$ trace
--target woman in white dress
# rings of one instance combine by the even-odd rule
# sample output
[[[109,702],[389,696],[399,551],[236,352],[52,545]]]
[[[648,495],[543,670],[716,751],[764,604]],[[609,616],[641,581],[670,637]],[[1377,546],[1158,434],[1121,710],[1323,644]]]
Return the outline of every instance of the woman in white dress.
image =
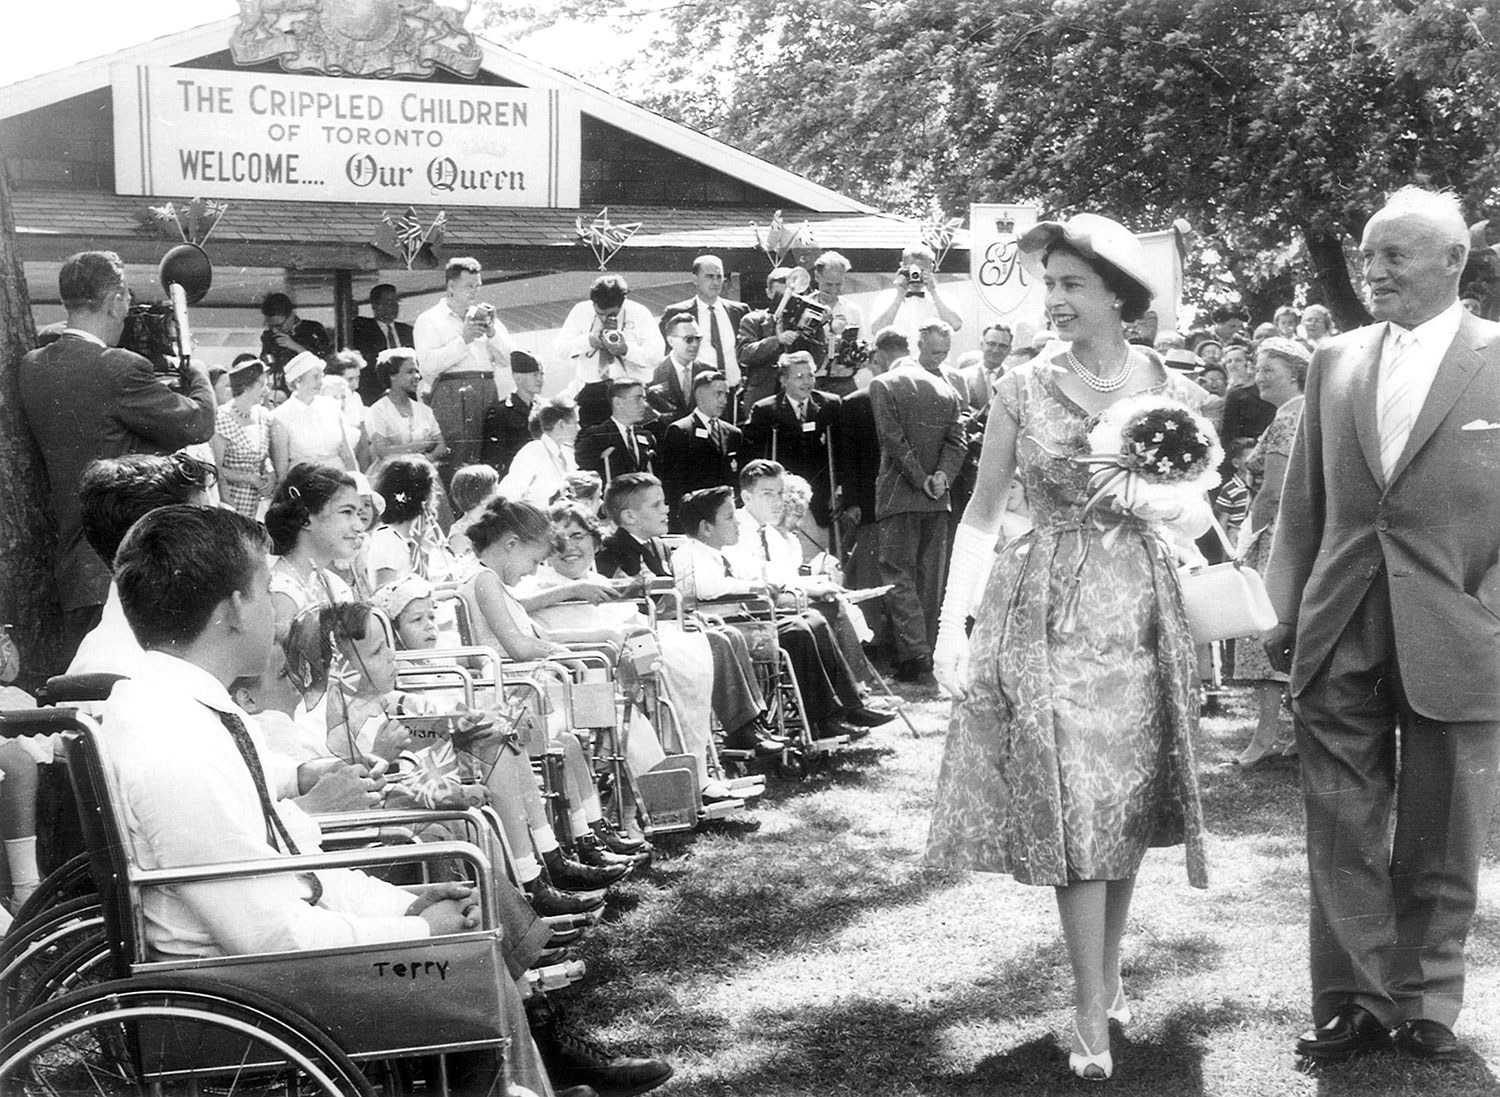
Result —
[[[293,466],[303,463],[341,467],[352,472],[357,466],[345,432],[341,410],[334,400],[320,395],[325,365],[323,359],[309,352],[303,352],[291,360],[285,368],[285,379],[291,390],[291,397],[272,412],[271,431],[271,456],[277,479],[282,481]]]

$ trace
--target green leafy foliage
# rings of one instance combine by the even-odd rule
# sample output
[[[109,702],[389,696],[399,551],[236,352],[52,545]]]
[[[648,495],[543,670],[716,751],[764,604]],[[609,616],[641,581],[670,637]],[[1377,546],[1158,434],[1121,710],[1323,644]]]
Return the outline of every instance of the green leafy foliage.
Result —
[[[891,2],[750,0],[643,5],[643,0],[562,0],[539,18],[614,20],[623,28],[655,27],[649,43],[612,67],[613,91],[811,178],[886,208],[924,215],[934,206],[961,214],[972,200],[1038,201],[1048,213],[1097,209],[1144,230],[1186,217],[1224,264],[1198,284],[1204,299],[1236,291],[1260,314],[1289,299],[1295,283],[1307,281],[1345,327],[1364,319],[1346,258],[1369,215],[1387,191],[1412,181],[1457,190],[1478,220],[1500,188],[1500,0],[925,0]]]

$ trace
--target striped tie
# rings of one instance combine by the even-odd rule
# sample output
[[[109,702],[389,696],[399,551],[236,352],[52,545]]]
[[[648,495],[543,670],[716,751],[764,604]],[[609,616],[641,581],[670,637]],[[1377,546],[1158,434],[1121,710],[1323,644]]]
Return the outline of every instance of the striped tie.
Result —
[[[1379,388],[1380,396],[1378,423],[1382,471],[1388,482],[1405,446],[1413,424],[1414,414],[1410,399],[1412,384],[1411,370],[1403,367],[1415,343],[1410,333],[1403,331],[1395,333],[1395,347],[1382,366]]]

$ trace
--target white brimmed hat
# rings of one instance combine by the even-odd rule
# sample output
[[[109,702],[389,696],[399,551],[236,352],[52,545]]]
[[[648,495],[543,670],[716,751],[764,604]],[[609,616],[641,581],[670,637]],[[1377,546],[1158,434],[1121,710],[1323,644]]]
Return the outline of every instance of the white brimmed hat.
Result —
[[[1043,273],[1043,258],[1053,243],[1064,242],[1084,256],[1107,263],[1143,289],[1148,298],[1154,298],[1155,292],[1144,250],[1135,236],[1120,223],[1100,215],[1083,213],[1064,221],[1042,221],[1026,231],[1019,241],[1020,257],[1023,267],[1030,273],[1040,278]]]
[[[284,368],[283,375],[288,386],[294,385],[300,378],[309,373],[315,371],[320,374],[324,371],[325,363],[321,357],[309,351],[303,351],[291,359]]]

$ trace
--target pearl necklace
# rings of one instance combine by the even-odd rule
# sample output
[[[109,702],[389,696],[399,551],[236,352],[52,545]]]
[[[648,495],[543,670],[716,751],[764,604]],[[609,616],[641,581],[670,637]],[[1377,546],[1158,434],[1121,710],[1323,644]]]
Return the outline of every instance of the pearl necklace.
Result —
[[[1076,375],[1089,387],[1100,393],[1109,393],[1117,391],[1127,384],[1134,372],[1136,363],[1127,344],[1120,370],[1114,377],[1107,380],[1085,367],[1070,348],[1066,353],[1067,362]]]

